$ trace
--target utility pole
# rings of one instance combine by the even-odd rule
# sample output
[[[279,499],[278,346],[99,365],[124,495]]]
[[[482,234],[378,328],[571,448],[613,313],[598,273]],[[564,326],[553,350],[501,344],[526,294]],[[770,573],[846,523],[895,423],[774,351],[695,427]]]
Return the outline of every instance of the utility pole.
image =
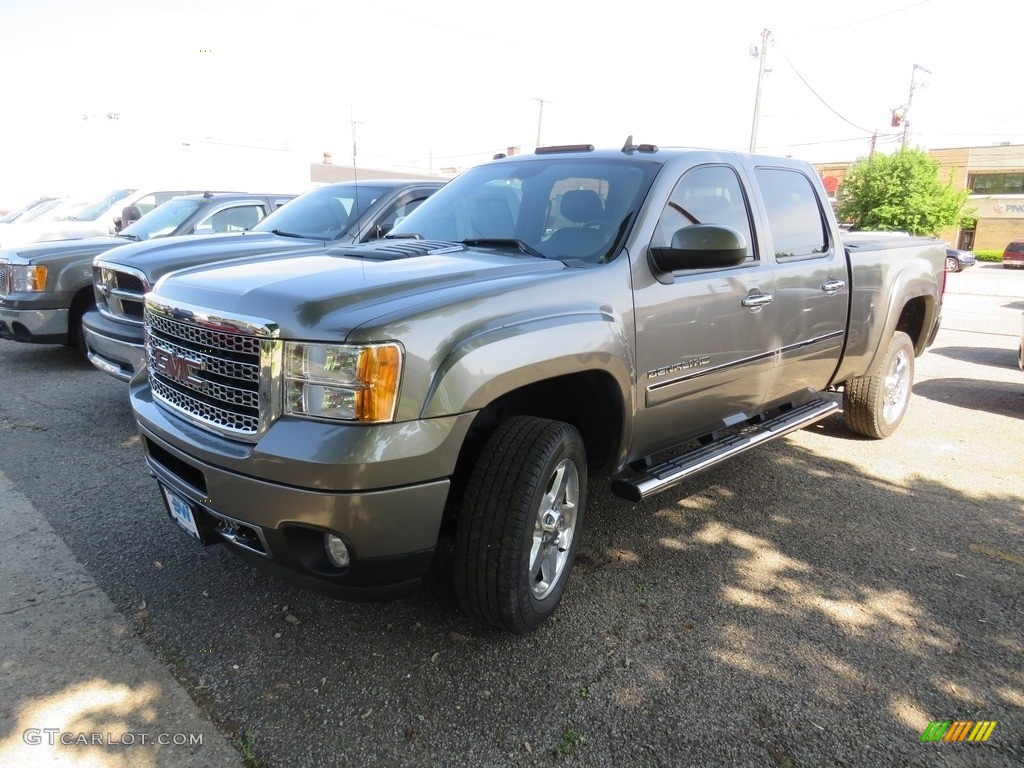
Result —
[[[541,146],[541,134],[543,114],[543,108],[545,103],[551,103],[550,101],[540,98],[534,97],[534,100],[539,102],[539,108],[537,130],[536,143],[535,148]]]
[[[759,56],[759,72],[758,76],[750,141],[749,150],[753,154],[756,150],[761,98],[763,82],[766,72],[766,56],[768,43],[771,33],[769,29],[765,28],[762,33],[761,44],[760,48],[752,46],[750,52],[752,56]]]
[[[901,150],[905,150],[908,142],[909,134],[909,122],[908,118],[914,92],[916,88],[916,79],[917,71],[919,70],[928,74],[932,74],[931,71],[917,64],[913,64],[912,75],[907,103],[903,115],[903,129]]]
[[[873,134],[870,142],[869,159],[871,159],[876,151],[876,147],[878,135],[877,129]]]

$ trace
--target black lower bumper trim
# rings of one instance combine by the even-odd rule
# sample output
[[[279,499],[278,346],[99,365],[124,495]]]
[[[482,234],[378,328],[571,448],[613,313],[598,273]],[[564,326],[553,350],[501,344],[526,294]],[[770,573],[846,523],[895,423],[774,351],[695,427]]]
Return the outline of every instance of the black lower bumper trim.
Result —
[[[353,564],[350,571],[335,580],[306,574],[241,548],[229,546],[232,552],[264,571],[305,589],[336,598],[354,602],[373,602],[397,599],[418,591],[421,585],[423,575],[429,569],[433,556],[433,550],[429,550],[390,557],[361,560]]]

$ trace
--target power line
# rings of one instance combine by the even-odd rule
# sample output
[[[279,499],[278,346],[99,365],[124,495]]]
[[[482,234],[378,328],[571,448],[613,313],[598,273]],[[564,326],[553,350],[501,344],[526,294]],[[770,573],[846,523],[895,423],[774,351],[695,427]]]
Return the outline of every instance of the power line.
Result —
[[[776,43],[776,47],[784,59],[801,81],[822,104],[834,114],[842,120],[853,127],[870,135],[872,131],[857,125],[842,115],[828,103],[824,99],[808,82],[788,58],[783,50]]]
[[[919,0],[921,1],[895,9],[879,15],[849,22],[843,24],[822,28],[805,30],[789,33],[792,34],[812,34],[846,28],[866,23],[894,15],[931,2],[933,0]]]

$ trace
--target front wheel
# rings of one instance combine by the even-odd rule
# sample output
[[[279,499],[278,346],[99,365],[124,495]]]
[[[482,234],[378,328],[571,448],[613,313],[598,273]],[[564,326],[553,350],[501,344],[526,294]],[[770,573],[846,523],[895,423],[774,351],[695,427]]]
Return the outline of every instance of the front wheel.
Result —
[[[960,265],[957,259],[953,257],[947,257],[945,261],[945,267],[946,271],[951,272],[960,272]]]
[[[522,635],[538,628],[558,606],[569,577],[585,509],[587,478],[585,449],[579,432],[570,424],[521,415],[502,423],[491,436],[473,467],[456,524],[455,585],[459,607],[477,620]]]
[[[858,433],[873,438],[886,438],[894,432],[906,413],[913,383],[914,367],[914,348],[909,336],[902,332],[896,332],[891,339],[886,353],[876,371],[870,375],[853,379],[845,385],[843,406],[845,422],[849,428]]]

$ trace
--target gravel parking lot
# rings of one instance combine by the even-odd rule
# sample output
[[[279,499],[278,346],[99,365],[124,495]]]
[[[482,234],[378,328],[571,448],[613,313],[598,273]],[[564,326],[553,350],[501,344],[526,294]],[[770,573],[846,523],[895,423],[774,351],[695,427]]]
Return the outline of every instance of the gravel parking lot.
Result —
[[[931,350],[918,360],[911,408],[898,433],[884,442],[857,438],[835,416],[733,461],[647,502],[629,505],[595,482],[575,572],[559,613],[533,636],[510,637],[478,627],[458,612],[449,582],[450,551],[442,547],[424,590],[409,599],[383,604],[349,604],[306,593],[255,570],[220,547],[198,548],[170,522],[142,459],[123,384],[94,370],[70,349],[0,342],[0,468],[56,530],[134,629],[255,766],[622,766],[1021,765],[1024,761],[1024,427],[1024,374],[1015,364],[1024,299],[1024,274],[981,264],[949,278],[942,330]],[[931,720],[998,720],[988,743],[921,744],[920,735]]]

